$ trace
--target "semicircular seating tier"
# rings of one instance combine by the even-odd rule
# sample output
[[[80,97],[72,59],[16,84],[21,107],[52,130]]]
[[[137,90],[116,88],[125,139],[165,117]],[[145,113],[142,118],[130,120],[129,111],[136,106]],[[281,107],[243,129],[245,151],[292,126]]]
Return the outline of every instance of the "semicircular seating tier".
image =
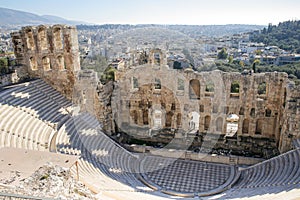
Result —
[[[104,133],[101,129],[101,125],[93,115],[86,113],[74,114],[72,104],[60,94],[42,80],[38,79],[24,83],[7,87],[0,91],[0,147],[12,147],[45,151],[49,151],[80,156],[78,163],[79,179],[96,193],[119,199],[170,199],[175,195],[193,199],[198,196],[202,198],[220,193],[218,198],[223,199],[246,197],[265,194],[266,190],[270,191],[270,196],[285,191],[289,191],[299,188],[300,176],[300,150],[296,149],[253,166],[238,170],[235,166],[167,158],[134,153],[128,151]],[[72,172],[76,175],[76,169],[72,167]]]

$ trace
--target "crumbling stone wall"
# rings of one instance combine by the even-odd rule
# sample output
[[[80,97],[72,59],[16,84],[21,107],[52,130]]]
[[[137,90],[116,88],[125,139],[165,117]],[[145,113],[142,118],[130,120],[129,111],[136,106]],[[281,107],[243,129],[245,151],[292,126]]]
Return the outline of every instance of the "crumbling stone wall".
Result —
[[[24,27],[18,32],[11,33],[12,41],[14,45],[14,52],[16,56],[17,64],[22,66],[26,66],[26,73],[22,75],[30,78],[41,78],[65,96],[70,99],[72,99],[73,89],[76,79],[76,74],[80,69],[79,53],[77,32],[75,27],[63,25],[46,26],[43,25],[35,27],[31,26]]]
[[[251,74],[229,73],[218,71],[200,73],[187,70],[181,71],[170,69],[164,65],[146,64],[126,71],[118,72],[112,99],[113,109],[113,120],[122,131],[132,134],[136,137],[148,137],[155,128],[155,110],[162,116],[160,120],[161,128],[177,129],[187,133],[191,128],[192,121],[191,116],[195,113],[199,114],[199,119],[197,127],[200,140],[206,135],[211,137],[218,136],[219,140],[215,146],[222,148],[235,148],[239,150],[246,150],[257,152],[267,149],[275,154],[277,147],[282,153],[292,148],[291,143],[292,139],[299,138],[299,87],[292,86],[285,73],[258,73]],[[227,119],[229,114],[236,114],[240,118],[237,122],[238,129],[234,137],[225,137],[229,123]]]

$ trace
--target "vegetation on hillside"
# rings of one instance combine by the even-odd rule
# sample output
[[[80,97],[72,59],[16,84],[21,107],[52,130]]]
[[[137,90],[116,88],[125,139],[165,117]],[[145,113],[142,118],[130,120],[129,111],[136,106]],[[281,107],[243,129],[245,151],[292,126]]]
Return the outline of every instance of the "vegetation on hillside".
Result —
[[[282,22],[277,25],[278,26],[270,24],[269,25],[268,27],[263,29],[260,33],[252,35],[251,40],[254,42],[262,42],[267,45],[272,46],[277,46],[282,49],[296,53],[300,53],[300,21],[285,21],[287,22]]]

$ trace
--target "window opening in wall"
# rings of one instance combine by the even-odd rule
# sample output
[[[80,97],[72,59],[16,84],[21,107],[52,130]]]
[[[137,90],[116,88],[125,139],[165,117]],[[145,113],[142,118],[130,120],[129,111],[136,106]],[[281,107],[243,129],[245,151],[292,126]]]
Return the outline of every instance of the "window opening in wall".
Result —
[[[244,119],[243,122],[243,123],[242,127],[243,125],[242,129],[242,133],[244,134],[248,134],[249,132],[249,120],[248,119]]]
[[[255,134],[261,135],[262,134],[263,120],[262,119],[258,119],[256,122],[256,127]]]
[[[38,31],[38,38],[41,50],[45,50],[48,49],[47,41],[47,37],[46,33],[45,28],[40,28]]]
[[[194,79],[190,81],[189,88],[189,95],[190,99],[200,99],[200,84],[199,80]]]
[[[216,124],[216,131],[218,132],[222,132],[223,130],[223,118],[219,117],[218,119],[217,117]]]
[[[237,133],[238,129],[239,116],[236,114],[229,114],[226,119],[226,136],[228,137],[232,137]]]
[[[210,116],[205,116],[204,123],[204,130],[209,130],[210,126],[211,118]]]
[[[184,80],[182,79],[178,79],[177,84],[177,90],[182,90],[183,92],[184,88]]]
[[[157,89],[161,89],[161,83],[160,79],[156,78],[155,77],[155,81],[154,88]]]
[[[42,59],[43,69],[46,71],[51,70],[51,66],[50,59],[47,57],[43,57]]]
[[[239,93],[239,91],[240,87],[239,82],[235,81],[231,83],[231,91],[229,92],[234,93]]]
[[[132,78],[133,89],[137,89],[139,87],[138,84],[138,79],[135,77]]]
[[[29,61],[30,62],[30,66],[32,70],[37,70],[37,63],[35,58],[33,57],[31,57]]]
[[[262,84],[261,82],[258,86],[258,87],[257,91],[258,95],[262,95],[266,94],[266,84],[264,81]]]
[[[250,112],[250,116],[253,117],[257,116],[256,115],[255,112],[255,108],[252,108]]]

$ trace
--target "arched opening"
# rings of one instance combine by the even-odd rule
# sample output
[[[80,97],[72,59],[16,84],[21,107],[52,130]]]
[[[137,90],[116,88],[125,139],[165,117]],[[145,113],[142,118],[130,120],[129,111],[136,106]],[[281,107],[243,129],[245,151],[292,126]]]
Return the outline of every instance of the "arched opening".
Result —
[[[189,95],[190,99],[200,99],[200,84],[199,80],[193,79],[191,81],[190,79],[189,86]]]
[[[32,30],[30,29],[29,29],[24,33],[26,34],[26,38],[27,48],[30,50],[35,50],[35,44]]]
[[[266,83],[264,82],[260,83],[258,86],[257,93],[258,95],[262,95],[266,94]]]
[[[133,89],[137,89],[139,87],[138,84],[138,79],[136,77],[132,77],[132,87]]]
[[[256,116],[255,112],[255,108],[252,108],[250,112],[250,116],[254,118]]]
[[[160,110],[154,110],[153,113],[153,129],[161,129],[162,127],[162,111]]]
[[[166,120],[166,127],[169,128],[171,127],[172,123],[172,118],[174,114],[173,112],[169,111],[168,113],[167,111]]]
[[[45,71],[51,70],[51,66],[50,59],[46,56],[42,58],[42,62],[43,68]]]
[[[248,119],[244,119],[243,122],[243,123],[242,127],[243,125],[242,129],[242,133],[244,134],[248,134],[249,132],[249,120]]]
[[[226,136],[232,137],[233,136],[237,133],[238,129],[238,126],[239,116],[235,114],[229,114],[226,119],[227,124],[226,125]]]
[[[285,87],[284,91],[284,95],[283,104],[284,109],[286,105],[287,95],[287,91]]]
[[[35,58],[36,57],[32,57],[29,59],[31,70],[37,70],[38,69],[37,66],[37,62]]]
[[[161,83],[160,79],[156,78],[155,79],[154,88],[159,90],[160,88],[161,90]]]
[[[262,119],[258,119],[256,122],[256,127],[255,134],[261,135],[262,134],[263,120]]]
[[[177,81],[178,79],[177,84],[177,90],[179,90],[183,91],[184,89],[184,80],[183,79],[179,79],[178,77]]]
[[[265,117],[271,117],[272,113],[273,112],[269,109],[266,109],[265,112]]]
[[[45,50],[48,49],[47,41],[47,37],[46,33],[45,28],[39,28],[38,33],[38,37],[39,45],[41,50]]]
[[[218,132],[222,132],[223,130],[223,118],[219,117],[218,119],[217,117],[216,124],[216,131]]]
[[[58,55],[57,60],[58,69],[61,70],[61,71],[66,69],[64,59],[64,57],[60,56],[59,57]]]
[[[181,128],[182,124],[182,115],[183,114],[179,113],[177,115],[177,128]]]
[[[144,109],[146,110],[143,110],[143,123],[144,125],[148,125],[149,124],[148,115],[148,109]]]
[[[131,118],[134,124],[138,124],[138,114],[136,110],[134,110],[129,114],[131,114]]]
[[[160,65],[161,61],[161,57],[160,53],[156,52],[157,53],[154,53],[153,57],[154,55],[154,64],[156,65]]]
[[[204,130],[209,130],[210,126],[211,118],[210,116],[205,116],[204,121]]]
[[[189,118],[189,129],[192,130],[196,131],[199,130],[199,125],[200,117],[199,113],[195,112],[191,112],[191,114],[190,112],[188,116]]]
[[[244,107],[241,107],[239,113],[239,115],[244,115],[245,109],[244,111]]]
[[[54,27],[53,34],[53,41],[55,48],[56,49],[58,50],[63,49],[63,40],[62,31],[60,27],[56,27],[55,29]]]

